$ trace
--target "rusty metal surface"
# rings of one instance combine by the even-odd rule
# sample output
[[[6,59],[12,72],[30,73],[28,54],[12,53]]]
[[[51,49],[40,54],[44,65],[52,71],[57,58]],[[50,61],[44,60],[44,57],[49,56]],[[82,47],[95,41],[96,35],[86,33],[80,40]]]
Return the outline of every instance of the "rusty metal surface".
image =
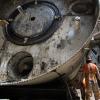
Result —
[[[60,12],[63,17],[63,22],[59,28],[54,32],[52,37],[51,37],[47,40],[46,41],[39,44],[32,45],[26,46],[20,46],[6,40],[5,47],[4,45],[4,49],[1,53],[2,57],[1,61],[0,70],[2,70],[0,78],[1,80],[1,85],[13,85],[18,84],[16,85],[27,84],[34,84],[44,82],[52,79],[57,77],[62,74],[66,73],[66,74],[68,77],[72,75],[73,78],[76,72],[77,73],[79,67],[76,65],[79,65],[80,61],[82,61],[83,54],[82,49],[85,45],[86,47],[88,42],[89,44],[92,35],[94,31],[94,27],[97,20],[98,14],[99,12],[96,13],[91,15],[85,15],[79,16],[79,14],[74,16],[71,15],[65,16],[67,11],[69,7],[68,2],[69,1],[63,0],[47,0],[45,1],[53,2],[58,8]],[[9,77],[7,68],[8,66],[9,68],[8,63],[11,62],[12,57],[16,55],[19,52],[23,52],[21,51],[28,52],[33,58],[33,68],[32,70],[27,77],[27,78],[20,77],[20,79],[18,79],[14,76],[15,77],[17,81],[12,80],[8,80]],[[48,8],[45,10],[44,7],[42,13],[40,13],[38,14],[36,11],[40,11],[41,10],[37,7],[35,11],[33,9],[30,10],[35,13],[31,16],[36,15],[38,19],[39,19],[37,24],[35,21],[34,25],[33,26],[35,25],[36,29],[35,27],[36,30],[32,29],[32,30],[30,33],[29,30],[25,31],[22,26],[22,24],[16,24],[17,22],[15,21],[19,21],[22,23],[24,22],[26,25],[26,18],[25,16],[25,20],[19,20],[20,16],[18,15],[14,22],[14,26],[15,30],[16,31],[21,35],[29,36],[34,33],[40,30],[42,26],[40,27],[39,28],[38,23],[40,24],[41,22],[41,25],[43,24],[42,22],[47,21],[46,26],[47,27],[49,27],[50,22],[53,20],[54,14],[51,9]],[[9,4],[8,9],[4,9],[3,12],[2,11],[2,7],[0,10],[2,13],[3,14],[0,16],[7,17],[12,12],[12,8],[15,9],[18,5],[22,3],[23,1],[22,1],[20,2],[19,2],[14,5],[10,6],[11,4],[11,2],[7,4]],[[45,11],[50,13],[50,16],[46,16],[48,17],[46,21],[45,19]],[[12,71],[10,74],[14,75],[14,72]],[[5,3],[4,7],[8,5]],[[42,18],[40,17],[41,15],[43,17],[43,21]],[[76,17],[80,17],[78,19],[78,21]],[[26,0],[25,0],[26,3],[28,1]],[[43,12],[44,14],[43,16],[42,14]],[[38,15],[40,14],[40,16],[39,17]],[[20,31],[21,29],[21,33]],[[73,72],[73,76],[72,74]]]

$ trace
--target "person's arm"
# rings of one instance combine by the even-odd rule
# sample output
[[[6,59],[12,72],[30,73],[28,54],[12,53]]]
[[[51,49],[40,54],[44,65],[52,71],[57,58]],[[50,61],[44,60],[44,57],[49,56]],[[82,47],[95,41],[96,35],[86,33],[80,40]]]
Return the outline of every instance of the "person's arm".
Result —
[[[97,77],[100,81],[100,75],[98,67],[96,66],[97,74],[96,72],[97,75]]]

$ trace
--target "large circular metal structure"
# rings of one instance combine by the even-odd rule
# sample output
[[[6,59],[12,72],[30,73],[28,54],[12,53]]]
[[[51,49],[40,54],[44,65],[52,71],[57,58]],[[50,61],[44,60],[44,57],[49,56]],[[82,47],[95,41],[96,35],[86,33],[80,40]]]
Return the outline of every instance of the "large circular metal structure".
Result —
[[[97,25],[97,22],[100,16],[99,0],[94,0],[96,1],[90,0],[84,0],[84,2],[80,0],[74,0],[76,1],[68,0],[44,0],[46,1],[36,0],[33,1],[29,0],[18,0],[14,2],[11,0],[1,0],[0,3],[1,7],[0,9],[0,13],[3,13],[0,16],[2,19],[6,19],[9,23],[9,24],[2,28],[5,30],[1,30],[5,36],[5,39],[3,47],[5,49],[1,52],[0,59],[1,57],[0,72],[0,85],[20,85],[33,84],[37,84],[49,81],[58,77],[62,75],[66,75],[66,78],[71,79],[73,79],[77,73],[83,61],[84,53],[83,51],[86,46],[87,48],[89,44]],[[89,10],[87,6],[89,3]],[[90,6],[92,5],[93,7]]]

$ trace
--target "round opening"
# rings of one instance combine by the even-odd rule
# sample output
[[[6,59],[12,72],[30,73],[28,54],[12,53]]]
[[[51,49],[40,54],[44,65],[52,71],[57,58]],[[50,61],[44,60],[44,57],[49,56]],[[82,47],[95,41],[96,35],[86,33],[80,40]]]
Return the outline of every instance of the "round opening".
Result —
[[[72,10],[77,13],[83,13],[88,11],[87,5],[85,4],[80,3],[75,5],[72,7]]]
[[[20,52],[16,54],[10,59],[10,60],[8,64],[8,77],[12,79],[19,79],[24,78],[28,78],[28,76],[32,70],[33,66],[33,58],[29,53],[25,52]]]
[[[35,17],[31,17],[31,21],[34,21],[35,19]]]
[[[93,8],[94,8],[92,3],[86,2],[81,2],[80,1],[72,3],[71,8],[71,9],[74,13],[81,14],[92,14],[93,12]]]

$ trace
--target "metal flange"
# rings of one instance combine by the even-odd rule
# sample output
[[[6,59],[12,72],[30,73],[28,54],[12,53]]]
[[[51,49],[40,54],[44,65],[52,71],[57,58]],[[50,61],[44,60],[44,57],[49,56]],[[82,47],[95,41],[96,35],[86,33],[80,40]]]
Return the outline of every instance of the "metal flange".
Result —
[[[22,5],[17,7],[15,11],[10,15],[8,19],[13,19],[11,22],[10,20],[8,25],[6,25],[5,30],[5,35],[8,40],[15,44],[20,45],[27,46],[25,45],[30,45],[43,42],[44,41],[51,37],[53,34],[59,27],[62,21],[63,20],[59,19],[61,15],[58,8],[52,3],[47,1],[37,1],[37,4],[35,4],[35,1]],[[29,33],[31,30],[31,34],[29,35],[25,35],[26,33],[30,34]],[[19,28],[19,29],[17,32],[16,30]],[[49,12],[48,16],[46,13],[48,13]],[[24,32],[21,31],[25,30],[24,31]],[[37,19],[39,20],[36,20]]]

